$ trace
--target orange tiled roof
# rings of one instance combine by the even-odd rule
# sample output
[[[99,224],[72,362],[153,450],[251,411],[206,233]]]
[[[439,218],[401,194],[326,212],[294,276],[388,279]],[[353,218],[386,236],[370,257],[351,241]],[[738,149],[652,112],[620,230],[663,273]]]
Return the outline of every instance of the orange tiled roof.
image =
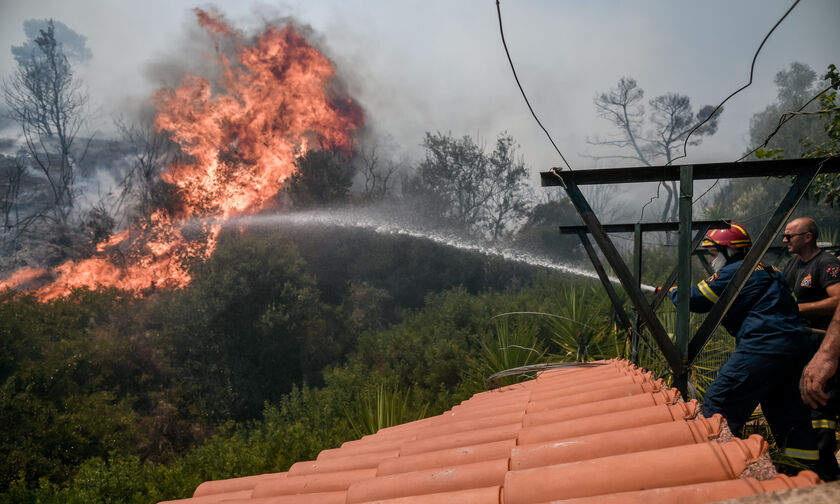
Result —
[[[316,460],[295,463],[288,472],[205,482],[198,486],[192,498],[166,502],[189,504],[383,503],[400,504],[422,503],[505,504],[556,502],[593,503],[666,502],[684,504],[714,501],[811,485],[820,482],[815,474],[806,470],[793,477],[776,474],[767,454],[767,442],[756,434],[745,440],[732,437],[719,414],[709,418],[701,417],[696,401],[682,402],[677,392],[626,361],[614,360],[542,372],[535,380],[477,394],[441,415],[380,430],[375,434],[344,443],[340,448],[321,451]]]

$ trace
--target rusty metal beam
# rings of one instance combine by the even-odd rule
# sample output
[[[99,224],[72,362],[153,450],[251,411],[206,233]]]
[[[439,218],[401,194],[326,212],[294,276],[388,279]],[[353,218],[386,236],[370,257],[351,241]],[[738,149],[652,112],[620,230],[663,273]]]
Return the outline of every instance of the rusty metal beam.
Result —
[[[607,233],[618,233],[622,232],[631,233],[635,233],[637,225],[641,232],[655,232],[678,231],[679,227],[679,222],[650,222],[648,223],[635,223],[607,224],[601,225]],[[729,223],[724,220],[698,220],[691,223],[691,229],[725,229],[729,227]],[[559,230],[561,234],[576,234],[581,231],[589,231],[586,225],[574,225],[572,226],[559,226]]]
[[[693,165],[694,180],[704,180],[797,175],[808,169],[819,165],[821,173],[840,173],[840,157],[835,156],[824,158],[776,160],[698,164]],[[595,184],[625,184],[629,183],[678,181],[680,177],[680,166],[671,166],[598,169],[588,170],[560,171],[564,183],[573,183],[577,186]],[[542,186],[563,186],[555,174],[559,167],[547,172],[541,172]]]
[[[572,182],[563,184],[570,199],[610,265],[637,312],[645,323],[675,375],[684,372],[685,366],[683,358],[671,340],[655,313],[651,308],[625,263],[577,185]]]

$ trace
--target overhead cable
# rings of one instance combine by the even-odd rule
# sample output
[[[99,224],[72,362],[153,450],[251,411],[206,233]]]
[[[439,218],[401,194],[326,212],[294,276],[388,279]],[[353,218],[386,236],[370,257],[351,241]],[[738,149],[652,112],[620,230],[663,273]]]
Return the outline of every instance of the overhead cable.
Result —
[[[737,94],[751,85],[754,78],[754,72],[755,66],[758,56],[766,42],[774,31],[798,4],[802,0],[795,0],[794,2],[784,14],[774,25],[765,36],[755,53],[751,65],[749,79],[748,83],[743,86],[732,93],[719,103],[711,113],[702,121],[693,127],[686,136],[684,143],[684,151],[682,155],[674,158],[667,162],[666,166],[670,165],[676,160],[687,157],[687,147],[690,136],[712,118],[722,107],[725,103]],[[657,186],[656,195],[650,198],[648,202],[642,207],[639,220],[643,219],[645,209],[655,200],[659,198],[660,190],[662,182],[660,181]],[[702,194],[691,203],[693,204],[697,202],[709,192],[719,183],[719,178]],[[747,156],[745,156],[737,161],[740,161]]]
[[[794,117],[801,115],[808,115],[819,114],[833,111],[837,109],[813,111],[815,112],[803,112],[803,109],[834,87],[831,85],[820,91],[810,99],[803,104],[800,108],[792,112],[786,112],[781,115],[779,119],[779,123],[775,129],[766,137],[762,143],[735,161],[736,162],[741,162],[761,148],[766,147],[769,142],[778,132],[784,124]],[[720,179],[716,179],[716,181],[705,191],[692,202],[692,204],[696,203],[716,187]]]
[[[736,161],[738,163],[754,153],[759,149],[767,146],[769,142],[777,133],[784,124],[794,117],[801,115],[809,115],[820,114],[835,111],[838,109],[826,110],[821,110],[810,112],[803,112],[804,108],[830,90],[834,86],[830,85],[822,90],[805,103],[797,110],[792,112],[786,112],[781,115],[777,127],[765,138],[763,142]]]
[[[684,144],[684,154],[669,161],[669,165],[675,160],[687,157],[687,147],[690,137],[694,132],[711,119],[726,102],[734,96],[751,85],[753,81],[755,65],[759,54],[770,36],[795,7],[799,4],[801,0],[795,0],[791,6],[779,20],[774,25],[766,35],[759,46],[754,55],[750,69],[749,82],[732,93],[721,102],[712,112],[708,117],[696,125],[687,135]]]
[[[554,148],[560,156],[568,169],[572,171],[571,167],[559,149],[549,133],[539,119],[529,101],[519,80],[509,51],[505,39],[503,28],[500,6],[500,0],[496,0],[496,4],[501,38],[502,43],[514,77],[518,87],[532,115],[540,127],[546,135]]]

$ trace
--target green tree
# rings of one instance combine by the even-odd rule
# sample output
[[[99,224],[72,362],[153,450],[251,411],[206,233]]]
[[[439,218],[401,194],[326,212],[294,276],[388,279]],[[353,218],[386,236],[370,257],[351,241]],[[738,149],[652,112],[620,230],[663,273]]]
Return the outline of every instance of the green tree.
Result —
[[[335,204],[345,203],[348,199],[353,180],[354,172],[353,165],[347,155],[337,151],[325,150],[313,150],[295,160],[296,171],[288,180],[287,190],[292,202],[296,208],[310,208]]]
[[[255,418],[262,409],[264,401],[276,401],[296,383],[306,380],[318,383],[322,367],[342,356],[346,331],[338,313],[322,303],[313,277],[308,273],[306,264],[295,249],[277,235],[222,233],[212,259],[193,267],[193,283],[186,289],[163,298],[158,307],[161,311],[160,329],[173,343],[175,358],[181,364],[190,396],[189,402],[195,410],[213,421]]]
[[[427,132],[423,144],[427,154],[418,166],[416,175],[406,180],[403,190],[411,207],[429,219],[475,236],[495,241],[507,237],[528,212],[527,171],[523,160],[516,156],[516,144],[512,137],[505,133],[498,136],[493,152],[487,154],[484,147],[468,136],[457,138],[438,132],[434,135]]]
[[[840,102],[838,102],[838,90],[840,90],[840,74],[834,64],[828,66],[824,79],[830,83],[831,89],[820,97],[821,109],[819,113],[820,117],[823,121],[826,138],[823,142],[814,141],[812,150],[805,157],[813,157],[836,156],[840,155]],[[823,174],[818,177],[812,188],[812,194],[832,206],[840,202],[840,174]]]
[[[823,125],[824,121],[817,115],[812,114],[821,107],[818,102],[814,102],[804,108],[806,113],[793,117],[790,122],[779,128],[780,121],[785,114],[797,111],[818,92],[818,88],[824,87],[817,80],[816,72],[807,65],[799,62],[792,62],[788,69],[779,71],[776,75],[774,81],[777,87],[777,101],[766,106],[764,110],[753,115],[750,121],[750,147],[763,147],[767,150],[782,150],[786,158],[799,158],[812,149],[811,144],[821,144],[828,140]]]
[[[61,482],[72,474],[76,466],[89,457],[106,454],[113,450],[125,450],[137,444],[136,415],[129,396],[105,379],[114,369],[103,369],[112,343],[105,338],[91,338],[93,328],[108,321],[110,312],[122,314],[121,302],[114,300],[113,293],[99,293],[80,291],[67,298],[43,304],[29,297],[15,299],[7,292],[0,301],[0,420],[4,433],[0,438],[0,491],[20,475],[31,480],[44,477]]]

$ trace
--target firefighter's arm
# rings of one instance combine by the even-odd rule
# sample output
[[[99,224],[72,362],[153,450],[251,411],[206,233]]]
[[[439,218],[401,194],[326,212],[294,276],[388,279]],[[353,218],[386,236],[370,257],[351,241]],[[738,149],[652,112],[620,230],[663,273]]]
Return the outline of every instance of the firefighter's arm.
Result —
[[[840,306],[838,306],[821,345],[819,349],[803,371],[800,381],[800,391],[803,401],[812,408],[827,404],[828,397],[824,390],[826,383],[837,372],[838,360],[840,356]]]
[[[809,316],[830,315],[834,313],[840,303],[840,283],[835,283],[826,287],[828,297],[818,301],[798,304],[800,312],[803,316]]]
[[[689,307],[692,312],[708,312],[714,304],[718,296],[703,281],[691,288],[689,298]],[[669,295],[674,305],[677,305],[678,291],[677,287],[672,287],[669,291]],[[709,294],[704,294],[704,288]]]

